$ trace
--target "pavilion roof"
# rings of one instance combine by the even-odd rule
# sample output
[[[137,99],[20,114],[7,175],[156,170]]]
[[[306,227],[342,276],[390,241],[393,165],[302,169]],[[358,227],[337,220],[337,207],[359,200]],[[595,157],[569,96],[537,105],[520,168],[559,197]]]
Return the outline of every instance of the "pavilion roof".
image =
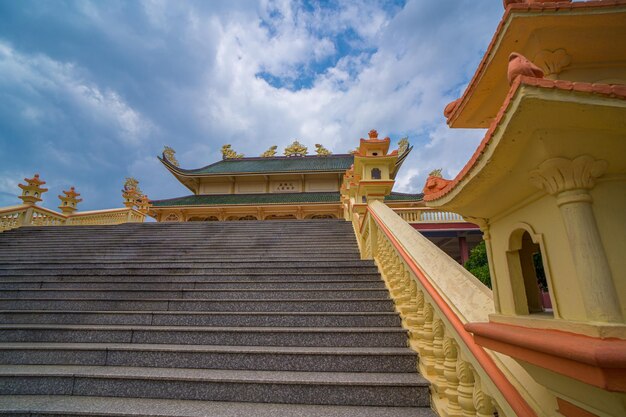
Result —
[[[205,195],[190,195],[182,197],[162,200],[152,200],[153,207],[188,206],[240,205],[290,204],[313,203],[340,203],[340,192],[301,192],[299,193],[271,193],[249,194],[227,194]],[[393,193],[386,197],[384,201],[421,201],[422,194]]]
[[[297,157],[299,156],[288,157],[284,156],[276,157],[257,157],[225,159],[198,169],[184,169],[176,167],[163,158],[159,158],[173,173],[185,176],[226,175],[261,173],[291,173],[314,172],[323,172],[342,173],[353,164],[354,157],[350,154],[335,154],[337,155],[320,156],[316,155]]]

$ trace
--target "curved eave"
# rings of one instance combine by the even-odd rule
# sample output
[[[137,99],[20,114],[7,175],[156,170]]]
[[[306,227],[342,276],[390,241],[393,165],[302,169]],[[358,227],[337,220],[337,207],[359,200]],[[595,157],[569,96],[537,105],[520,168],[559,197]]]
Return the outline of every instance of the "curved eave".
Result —
[[[524,77],[519,77],[512,85],[506,99],[497,116],[470,160],[454,179],[442,191],[426,195],[424,199],[430,207],[445,208],[452,211],[458,210],[465,215],[475,215],[479,217],[489,217],[503,207],[481,204],[487,196],[497,193],[500,204],[510,206],[539,191],[528,180],[528,173],[545,160],[556,156],[574,158],[585,152],[585,146],[565,146],[561,143],[550,147],[546,142],[549,136],[560,135],[557,139],[562,142],[564,135],[587,135],[590,130],[603,133],[605,138],[619,137],[624,134],[622,126],[626,116],[626,86],[568,82]],[[600,146],[600,136],[596,135],[593,145],[586,136],[587,142],[577,141],[595,149],[596,158],[600,157],[600,147],[612,167],[624,165],[619,160],[626,151],[616,151],[619,147],[626,148],[624,141],[613,139],[606,139],[612,146],[606,145]],[[535,137],[537,131],[544,132],[543,136]]]
[[[586,64],[578,61],[595,61],[582,57],[593,51],[600,53],[597,48],[603,48],[602,54],[619,59],[615,54],[619,51],[623,51],[621,32],[617,33],[613,28],[618,27],[621,16],[616,17],[617,26],[611,26],[611,33],[616,33],[598,43],[588,34],[595,29],[607,31],[603,22],[607,22],[606,13],[619,12],[622,16],[626,11],[626,0],[612,0],[610,1],[593,1],[566,3],[562,2],[536,3],[515,3],[508,6],[484,55],[468,86],[465,90],[458,104],[447,118],[448,125],[455,128],[487,128],[493,120],[508,90],[506,71],[508,63],[508,57],[511,52],[518,52],[532,60],[538,52],[534,39],[534,33],[541,30],[561,31],[559,36],[550,37],[543,33],[541,50],[554,50],[565,48],[572,57],[572,65]],[[593,45],[590,47],[571,38],[571,25],[576,25],[580,37]],[[583,28],[581,20],[573,21],[569,18],[576,19],[586,14]]]
[[[413,149],[413,146],[410,146],[404,153],[399,156],[391,173],[391,178],[394,179],[402,166],[402,165],[410,153]]]
[[[196,180],[192,179],[190,175],[185,175],[184,170],[179,168],[174,165],[163,155],[162,157],[157,156],[158,159],[178,181],[194,193],[198,193],[198,185]]]

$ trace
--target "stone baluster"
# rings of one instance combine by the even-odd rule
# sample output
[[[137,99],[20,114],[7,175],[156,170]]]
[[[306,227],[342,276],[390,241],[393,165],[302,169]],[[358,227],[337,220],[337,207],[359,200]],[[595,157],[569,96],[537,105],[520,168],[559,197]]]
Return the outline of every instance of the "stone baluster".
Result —
[[[473,396],[473,402],[477,417],[493,417],[495,410],[494,403],[493,399],[484,392],[481,385],[479,376],[474,370],[474,380],[475,380]]]
[[[433,316],[434,312],[431,304],[425,301],[424,314],[424,323],[422,329],[419,334],[420,338],[420,359],[421,371],[423,375],[432,375],[434,366],[433,345],[433,339],[434,335],[433,328]]]
[[[457,389],[458,395],[458,402],[461,409],[461,415],[464,417],[474,417],[476,413],[473,396],[474,396],[474,387],[475,383],[474,374],[471,364],[460,358],[457,361],[457,376],[459,380],[459,384]]]
[[[458,390],[459,380],[457,374],[457,370],[458,348],[456,342],[453,338],[445,337],[443,341],[444,358],[444,368],[443,373],[446,380],[446,384],[445,395],[448,400],[446,409],[447,417],[461,417],[463,414],[458,402]]]
[[[415,350],[419,352],[420,350],[421,339],[420,336],[424,324],[425,318],[424,311],[425,305],[425,301],[423,292],[418,288],[415,295],[415,300],[417,308],[414,320],[412,320],[409,333],[409,343],[411,347]]]
[[[435,391],[441,399],[445,396],[445,391],[447,387],[447,383],[444,374],[444,364],[445,356],[443,348],[444,331],[445,329],[443,321],[437,317],[433,323],[433,344],[434,366],[434,372],[436,375],[433,385]]]

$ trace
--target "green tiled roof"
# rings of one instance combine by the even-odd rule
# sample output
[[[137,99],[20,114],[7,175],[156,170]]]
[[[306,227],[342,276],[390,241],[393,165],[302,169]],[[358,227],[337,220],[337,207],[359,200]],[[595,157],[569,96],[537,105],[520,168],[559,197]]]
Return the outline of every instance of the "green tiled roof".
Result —
[[[153,207],[184,206],[200,206],[223,205],[251,205],[305,203],[338,203],[340,200],[340,192],[308,192],[306,193],[276,193],[254,194],[230,194],[208,195],[191,195],[177,198],[161,200],[152,200]],[[422,194],[413,194],[393,193],[385,197],[385,201],[420,201],[422,198]]]
[[[313,171],[324,172],[342,172],[348,169],[353,164],[354,156],[349,154],[337,154],[339,155],[321,156],[289,157],[273,157],[263,158],[259,157],[251,158],[229,159],[222,160],[202,168],[189,170],[177,168],[177,170],[183,174],[191,175],[208,174],[225,174],[267,172],[275,173],[286,172],[309,172]]]
[[[392,192],[391,194],[385,197],[385,201],[422,201],[423,199],[423,195],[422,193],[416,194],[410,194],[404,193]]]
[[[209,195],[191,195],[183,197],[164,200],[152,200],[153,207],[182,206],[239,205],[287,204],[294,203],[339,203],[340,199],[340,192],[310,192],[306,193],[278,193],[256,194],[231,194]]]

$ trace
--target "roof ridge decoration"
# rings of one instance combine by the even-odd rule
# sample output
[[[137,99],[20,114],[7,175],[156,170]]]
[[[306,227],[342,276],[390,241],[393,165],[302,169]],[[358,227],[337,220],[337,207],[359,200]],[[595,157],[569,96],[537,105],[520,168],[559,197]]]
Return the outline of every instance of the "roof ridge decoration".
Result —
[[[163,157],[167,160],[173,165],[177,167],[180,167],[179,163],[175,156],[176,151],[172,148],[166,145],[162,153]]]
[[[222,146],[221,151],[222,155],[222,159],[237,159],[242,158],[245,156],[243,154],[239,154],[231,148],[231,144],[226,144]]]
[[[308,148],[298,142],[297,138],[293,143],[284,150],[284,155],[290,157],[301,157],[307,155],[308,151]]]
[[[332,154],[329,150],[322,145],[320,144],[315,144],[317,156],[328,156]]]
[[[260,157],[266,158],[270,157],[274,157],[276,153],[277,145],[274,145],[260,155]]]
[[[407,136],[404,137],[399,140],[398,145],[398,153],[399,157],[405,154],[409,148],[410,144]]]

